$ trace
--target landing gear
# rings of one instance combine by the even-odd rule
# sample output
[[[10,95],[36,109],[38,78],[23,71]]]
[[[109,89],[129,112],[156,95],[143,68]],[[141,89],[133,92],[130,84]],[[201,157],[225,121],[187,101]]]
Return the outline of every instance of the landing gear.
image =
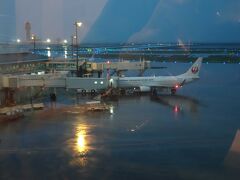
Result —
[[[82,96],[86,96],[86,90],[84,89],[83,88],[81,94],[82,92]]]
[[[93,88],[91,91],[91,94],[92,96],[96,94],[96,92]]]
[[[51,108],[56,108],[56,102],[57,98],[56,93],[50,93],[50,96]],[[32,97],[31,99],[31,105],[32,103]]]
[[[56,100],[57,98],[55,93],[50,93],[50,101],[52,102],[56,102]],[[32,99],[32,98],[31,97],[31,99]]]
[[[156,88],[152,88],[151,93],[152,96],[157,96],[158,94],[157,89]]]
[[[175,95],[177,90],[173,88],[172,90],[171,88],[171,95]]]

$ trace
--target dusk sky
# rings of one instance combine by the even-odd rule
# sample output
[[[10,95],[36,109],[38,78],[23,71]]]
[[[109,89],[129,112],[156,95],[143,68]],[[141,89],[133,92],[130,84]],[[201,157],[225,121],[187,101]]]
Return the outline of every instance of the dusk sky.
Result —
[[[16,0],[16,27],[17,37],[24,39],[24,23],[29,20],[32,25],[32,31],[43,39],[49,38],[54,39],[58,38],[69,39],[74,32],[73,22],[78,20],[82,21],[84,25],[79,30],[79,37],[82,42],[163,42],[176,41],[180,40],[184,42],[194,41],[203,42],[240,42],[240,0],[34,0]]]

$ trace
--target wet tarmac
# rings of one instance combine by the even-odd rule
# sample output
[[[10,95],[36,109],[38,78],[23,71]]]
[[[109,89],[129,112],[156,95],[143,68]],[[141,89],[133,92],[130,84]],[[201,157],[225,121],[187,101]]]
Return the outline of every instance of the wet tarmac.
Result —
[[[57,108],[85,100],[88,98],[63,95],[57,98],[57,104],[52,109],[50,104],[46,99],[45,104],[49,106],[48,110],[27,113],[24,119],[8,123],[0,124],[0,179],[195,179],[240,179],[240,149],[239,145],[240,139],[239,133],[240,125],[240,65],[218,64],[204,64],[201,71],[201,79],[197,82],[183,87],[176,96],[162,95],[157,98],[152,98],[146,95],[142,96],[121,97],[117,100],[107,102],[111,107],[109,111],[103,112],[80,113],[74,110],[62,111]],[[159,71],[164,74],[171,72],[177,74],[185,71],[191,64],[185,64],[165,63],[168,69]],[[147,71],[147,75],[157,74],[158,70]]]

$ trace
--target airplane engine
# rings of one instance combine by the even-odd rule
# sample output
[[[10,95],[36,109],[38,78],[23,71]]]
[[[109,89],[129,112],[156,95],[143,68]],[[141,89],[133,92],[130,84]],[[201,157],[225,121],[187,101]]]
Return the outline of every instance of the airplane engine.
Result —
[[[140,92],[150,92],[151,91],[151,87],[145,86],[140,86]]]

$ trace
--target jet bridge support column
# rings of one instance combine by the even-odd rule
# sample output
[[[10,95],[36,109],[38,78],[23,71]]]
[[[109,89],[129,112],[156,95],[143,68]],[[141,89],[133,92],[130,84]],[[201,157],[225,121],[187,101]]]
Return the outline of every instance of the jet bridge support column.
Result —
[[[12,106],[16,104],[16,100],[15,102],[14,97],[15,90],[10,88],[3,88],[4,95],[4,99],[3,104],[5,106]]]

